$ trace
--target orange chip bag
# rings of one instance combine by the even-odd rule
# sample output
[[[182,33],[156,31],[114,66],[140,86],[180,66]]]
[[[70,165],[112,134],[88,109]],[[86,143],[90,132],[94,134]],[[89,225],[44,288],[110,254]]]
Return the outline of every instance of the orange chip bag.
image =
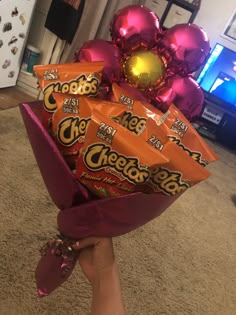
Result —
[[[127,106],[126,111],[116,119],[116,123],[117,122],[130,131],[138,135],[139,135],[145,130],[148,117],[151,117],[158,121],[163,114],[159,110],[155,110],[152,106],[146,103],[142,102],[138,100],[134,100],[130,95],[115,83],[113,83],[112,87],[115,100]]]
[[[97,111],[94,111],[87,131],[86,138],[79,156],[76,177],[90,190],[100,197],[108,197],[125,195],[133,192],[144,191],[150,176],[150,167],[155,166],[160,167],[168,162],[168,161],[162,154],[151,147],[143,140],[110,119],[106,117]]]
[[[166,115],[156,108],[148,103],[135,100],[125,91],[115,83],[112,86],[114,96],[116,100],[128,105],[130,107],[137,103],[147,109],[146,113],[149,118],[146,119],[145,124],[146,128],[139,135],[151,146],[160,151],[170,160],[165,167],[167,168],[152,169],[152,174],[150,182],[151,190],[157,191],[161,191],[166,194],[173,195],[181,192],[186,189],[207,178],[211,174],[196,163],[183,151],[183,147],[178,147],[176,142],[171,142],[167,135],[169,135],[169,129],[163,122],[165,119]],[[192,153],[192,157],[197,157]]]
[[[175,143],[180,147],[190,156],[197,162],[201,165],[206,166],[210,162],[212,162],[218,159],[218,157],[213,151],[205,142],[202,138],[192,126],[191,124],[174,104],[171,104],[168,111],[162,117],[158,123],[163,124],[163,129],[166,125],[166,132],[169,139]]]
[[[182,113],[178,110],[174,104],[171,105],[168,111],[164,114],[159,110],[153,106],[149,104],[144,102],[140,102],[143,106],[149,110],[149,112],[147,112],[148,116],[159,122],[159,124],[166,123],[166,133],[171,141],[175,142],[179,146],[196,161],[201,165],[204,166],[210,162],[214,161],[218,159],[217,155],[213,152],[196,131]],[[115,100],[125,104],[131,105],[135,102],[130,95],[115,83],[112,86],[112,87]],[[153,112],[154,115],[151,115],[150,112]]]
[[[117,84],[115,83],[112,84],[112,89],[115,101],[125,104],[129,107],[132,108],[134,103],[138,103],[143,106],[148,110],[147,114],[148,116],[154,118],[152,119],[157,119],[163,115],[163,114],[160,110],[146,102],[142,100],[138,100],[133,98],[131,95]]]
[[[69,94],[53,93],[53,98],[55,99],[57,110],[54,112],[52,120],[52,135],[62,154],[71,168],[75,168],[77,158],[85,138],[88,125],[91,119],[92,111],[95,107],[96,108],[108,116],[117,116],[126,109],[126,106],[118,103],[94,99],[88,97]]]
[[[103,66],[103,62],[85,62],[83,63],[53,64],[45,65],[37,65],[33,68],[35,72],[38,77],[40,87],[44,95],[44,110],[42,114],[42,123],[46,129],[50,131],[52,114],[56,109],[56,103],[53,97],[52,93],[54,92],[74,94],[90,96],[97,96],[99,86],[101,81]]]
[[[170,161],[163,167],[153,167],[151,170],[151,175],[149,183],[151,189],[157,192],[160,191],[168,195],[174,195],[181,192],[203,180],[210,176],[210,173],[203,167],[197,163],[178,146],[173,142],[168,139],[164,125],[158,125],[153,119],[149,118],[147,121],[145,132],[139,137],[143,138],[150,145],[167,157]]]

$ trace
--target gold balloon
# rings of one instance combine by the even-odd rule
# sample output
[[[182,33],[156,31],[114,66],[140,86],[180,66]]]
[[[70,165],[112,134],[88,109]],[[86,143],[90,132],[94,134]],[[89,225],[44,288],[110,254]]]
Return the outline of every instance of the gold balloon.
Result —
[[[160,84],[163,80],[166,72],[165,65],[162,59],[156,54],[151,51],[139,51],[134,53],[124,61],[123,67],[124,73],[129,83],[140,89],[145,89],[155,87]]]

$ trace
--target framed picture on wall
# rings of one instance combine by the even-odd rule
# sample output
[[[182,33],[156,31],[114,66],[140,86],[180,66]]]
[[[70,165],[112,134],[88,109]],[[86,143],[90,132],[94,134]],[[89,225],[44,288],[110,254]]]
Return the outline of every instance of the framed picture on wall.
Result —
[[[236,10],[233,15],[232,15],[223,32],[222,36],[229,40],[235,42],[236,44]]]

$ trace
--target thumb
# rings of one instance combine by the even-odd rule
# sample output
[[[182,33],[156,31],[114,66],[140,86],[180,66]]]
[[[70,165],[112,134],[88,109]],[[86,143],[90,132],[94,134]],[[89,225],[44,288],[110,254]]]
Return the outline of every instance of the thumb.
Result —
[[[89,238],[82,239],[78,241],[75,242],[72,246],[73,249],[75,250],[79,250],[89,247],[94,246],[99,242],[98,238],[94,237],[87,237]]]

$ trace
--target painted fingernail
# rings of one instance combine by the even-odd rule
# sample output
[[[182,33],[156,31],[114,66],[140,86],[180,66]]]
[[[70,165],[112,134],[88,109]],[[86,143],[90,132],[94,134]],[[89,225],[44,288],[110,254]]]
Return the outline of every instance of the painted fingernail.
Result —
[[[78,249],[80,244],[79,241],[76,241],[73,246],[74,249]]]

